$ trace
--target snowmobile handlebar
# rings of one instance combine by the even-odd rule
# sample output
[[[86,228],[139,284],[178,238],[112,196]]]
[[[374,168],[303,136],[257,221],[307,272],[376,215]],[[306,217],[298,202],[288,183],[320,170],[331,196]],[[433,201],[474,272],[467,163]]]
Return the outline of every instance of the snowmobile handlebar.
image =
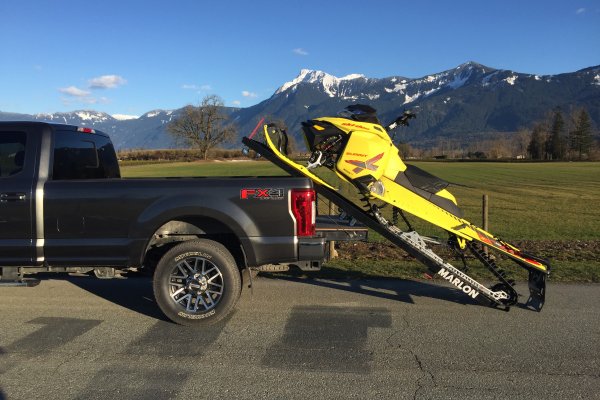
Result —
[[[409,122],[408,121],[413,118],[416,118],[416,114],[408,110],[405,110],[402,115],[397,118],[390,124],[385,128],[388,132],[394,129],[399,125],[405,126],[409,126]]]

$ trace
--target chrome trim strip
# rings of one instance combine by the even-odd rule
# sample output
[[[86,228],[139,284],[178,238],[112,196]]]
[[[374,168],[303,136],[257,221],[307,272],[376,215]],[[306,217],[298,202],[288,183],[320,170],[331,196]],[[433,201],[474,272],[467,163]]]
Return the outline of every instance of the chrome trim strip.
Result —
[[[297,222],[292,210],[292,203],[291,205],[292,197],[292,189],[289,189],[287,195],[288,199],[288,212],[292,219],[294,227],[293,228],[293,235],[294,249],[294,258],[298,260],[298,254],[299,250],[298,248],[299,242],[297,234]]]
[[[44,188],[45,184],[48,179],[50,164],[51,141],[52,131],[49,129],[44,129],[41,133],[40,157],[38,171],[38,178],[35,190],[35,210],[36,242],[35,257],[38,262],[42,262],[45,260],[44,249],[45,240],[44,229]]]

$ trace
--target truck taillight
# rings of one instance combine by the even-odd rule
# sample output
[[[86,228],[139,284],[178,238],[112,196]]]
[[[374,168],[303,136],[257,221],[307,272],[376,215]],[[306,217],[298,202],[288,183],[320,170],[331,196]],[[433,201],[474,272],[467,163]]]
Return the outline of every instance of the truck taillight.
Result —
[[[316,210],[316,195],[314,189],[292,189],[290,197],[291,203],[291,210],[296,222],[296,232],[297,236],[313,236],[315,232]]]

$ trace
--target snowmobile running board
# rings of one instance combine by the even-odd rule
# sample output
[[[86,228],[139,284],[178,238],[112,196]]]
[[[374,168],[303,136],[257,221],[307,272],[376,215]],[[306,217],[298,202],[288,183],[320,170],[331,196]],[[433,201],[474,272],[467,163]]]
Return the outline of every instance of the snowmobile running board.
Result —
[[[504,273],[484,253],[472,248],[474,253],[502,282],[497,290],[491,289],[473,279],[464,272],[445,261],[428,247],[426,242],[431,240],[421,236],[415,231],[405,232],[389,222],[378,213],[366,211],[343,196],[337,191],[315,179],[281,159],[267,145],[244,136],[242,140],[243,144],[291,175],[310,178],[315,184],[315,190],[320,194],[335,204],[348,215],[365,225],[408,253],[426,266],[433,275],[438,275],[449,282],[461,291],[470,297],[491,306],[500,307],[508,311],[511,305],[516,304],[518,294],[512,287],[512,283],[504,279]],[[529,284],[530,296],[526,304],[527,308],[540,312],[545,302],[545,273],[529,269]]]

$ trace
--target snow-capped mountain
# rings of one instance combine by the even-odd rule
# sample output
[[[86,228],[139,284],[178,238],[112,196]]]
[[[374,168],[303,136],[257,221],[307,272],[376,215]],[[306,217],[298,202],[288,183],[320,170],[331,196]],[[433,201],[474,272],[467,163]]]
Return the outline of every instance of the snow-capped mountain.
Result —
[[[166,130],[166,126],[177,114],[178,110],[153,110],[139,117],[118,115],[112,116],[106,113],[89,110],[78,110],[71,112],[60,112],[48,114],[37,114],[33,115],[0,113],[0,120],[17,120],[40,121],[90,127],[97,129],[109,134],[116,147],[122,149],[145,148],[172,148],[176,145]]]
[[[283,119],[291,132],[300,139],[300,123],[310,118],[335,115],[349,104],[358,103],[368,104],[376,108],[383,123],[391,121],[406,109],[413,109],[419,115],[408,127],[398,132],[401,139],[415,145],[426,146],[434,144],[439,138],[454,139],[462,143],[489,137],[496,132],[514,132],[545,118],[548,112],[557,107],[567,112],[576,107],[585,107],[596,127],[600,127],[600,65],[575,72],[556,75],[542,76],[492,68],[473,62],[467,62],[452,69],[414,79],[401,76],[370,78],[355,73],[339,78],[325,72],[303,69],[297,77],[279,87],[269,99],[249,108],[226,110],[239,128],[240,136],[248,135],[261,117]],[[138,117],[111,115],[97,111],[83,110],[61,113],[28,115],[0,112],[0,120],[35,120],[94,127],[110,134],[117,148],[164,148],[175,147],[175,143],[167,132],[166,125],[180,114],[180,110],[152,110]],[[231,146],[239,146],[239,142]]]
[[[88,110],[79,110],[77,111],[62,113],[55,113],[49,114],[45,113],[32,115],[35,120],[41,120],[58,123],[70,123],[67,121],[79,121],[84,122],[89,125],[104,123],[116,120],[116,119],[107,113]]]
[[[542,76],[492,68],[473,62],[467,62],[452,69],[414,79],[401,76],[394,76],[383,78],[367,78],[361,75],[351,75],[339,78],[321,71],[302,70],[296,78],[282,85],[269,99],[252,107],[240,110],[237,115],[243,132],[248,132],[254,127],[259,116],[272,115],[285,120],[291,131],[298,134],[300,122],[320,116],[334,115],[348,105],[354,103],[368,104],[377,109],[382,122],[390,122],[407,109],[413,109],[419,116],[411,122],[411,126],[398,132],[402,140],[425,146],[433,144],[440,136],[449,139],[456,139],[465,143],[495,132],[515,132],[544,118],[548,112],[557,107],[568,113],[573,107],[585,107],[596,124],[600,127],[600,66],[565,74]]]
[[[338,97],[344,97],[347,92],[352,90],[357,86],[366,87],[368,83],[368,79],[364,75],[356,74],[349,75],[339,78],[321,71],[316,71],[303,69],[298,76],[292,81],[286,83],[279,88],[275,93],[275,95],[281,94],[287,91],[294,91],[302,84],[314,84],[318,86],[321,91],[331,98]]]

